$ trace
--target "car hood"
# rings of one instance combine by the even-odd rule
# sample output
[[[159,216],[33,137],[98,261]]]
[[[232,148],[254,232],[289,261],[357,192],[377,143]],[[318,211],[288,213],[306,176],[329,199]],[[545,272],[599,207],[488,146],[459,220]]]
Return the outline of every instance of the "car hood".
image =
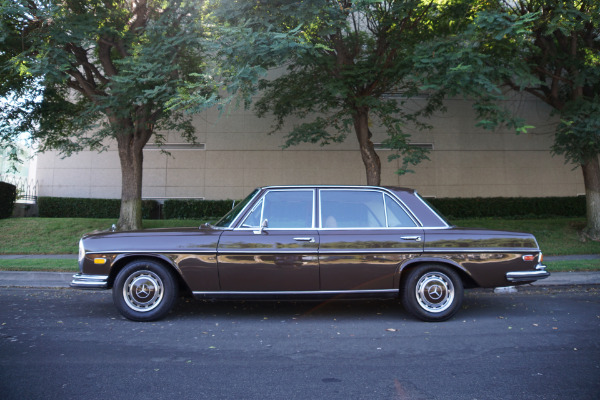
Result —
[[[222,231],[208,226],[203,226],[199,228],[167,228],[117,232],[108,231],[88,234],[82,238],[83,245],[86,252],[108,252],[112,253],[119,252],[181,252],[216,251],[218,240]]]

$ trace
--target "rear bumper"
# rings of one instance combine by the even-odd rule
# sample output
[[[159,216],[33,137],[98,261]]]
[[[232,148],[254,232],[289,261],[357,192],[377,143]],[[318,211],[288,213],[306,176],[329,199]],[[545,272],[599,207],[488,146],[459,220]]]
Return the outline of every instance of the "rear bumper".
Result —
[[[546,271],[546,266],[542,264],[538,264],[535,270],[528,271],[524,271],[506,272],[506,279],[510,282],[530,282],[546,278],[550,276],[550,273]]]
[[[70,284],[70,287],[81,289],[108,289],[108,276],[102,275],[89,275],[78,273],[79,274],[73,275],[73,279]]]

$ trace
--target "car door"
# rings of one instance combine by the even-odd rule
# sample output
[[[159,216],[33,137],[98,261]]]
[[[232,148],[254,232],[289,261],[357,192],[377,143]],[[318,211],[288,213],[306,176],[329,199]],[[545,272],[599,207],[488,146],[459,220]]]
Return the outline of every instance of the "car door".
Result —
[[[391,194],[374,188],[350,189],[324,188],[319,190],[319,226],[320,244],[319,255],[321,290],[330,291],[345,291],[352,292],[371,291],[396,292],[398,285],[397,279],[399,265],[408,258],[415,257],[423,252],[423,230],[401,202]]]
[[[217,258],[221,290],[229,292],[270,292],[315,291],[319,289],[319,271],[318,256],[319,236],[315,224],[315,189],[272,189],[267,191],[235,229],[223,232],[219,241]]]

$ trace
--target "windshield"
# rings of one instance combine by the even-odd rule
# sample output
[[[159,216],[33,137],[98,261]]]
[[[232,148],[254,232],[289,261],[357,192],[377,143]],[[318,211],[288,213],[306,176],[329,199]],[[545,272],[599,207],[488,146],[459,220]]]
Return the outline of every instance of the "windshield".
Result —
[[[215,224],[212,226],[226,228],[230,227],[233,222],[238,215],[254,197],[259,191],[259,189],[255,189],[252,193],[239,203],[223,217]]]

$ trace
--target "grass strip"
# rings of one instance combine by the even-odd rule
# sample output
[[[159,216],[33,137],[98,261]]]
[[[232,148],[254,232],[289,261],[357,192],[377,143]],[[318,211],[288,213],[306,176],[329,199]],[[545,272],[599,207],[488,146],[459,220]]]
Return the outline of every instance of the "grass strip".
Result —
[[[548,262],[544,261],[545,266],[546,264],[548,272],[573,272],[596,271],[600,271],[600,260],[596,259],[594,260],[553,261]]]
[[[4,259],[0,259],[0,270],[5,271],[40,271],[63,272],[71,272],[75,273],[79,271],[77,260],[61,259],[12,259],[8,260]]]
[[[79,240],[84,234],[96,231],[108,230],[118,220],[114,219],[64,218],[10,218],[0,220],[0,254],[77,254]],[[143,220],[144,228],[162,228],[190,226],[199,226],[204,222],[197,220]]]

